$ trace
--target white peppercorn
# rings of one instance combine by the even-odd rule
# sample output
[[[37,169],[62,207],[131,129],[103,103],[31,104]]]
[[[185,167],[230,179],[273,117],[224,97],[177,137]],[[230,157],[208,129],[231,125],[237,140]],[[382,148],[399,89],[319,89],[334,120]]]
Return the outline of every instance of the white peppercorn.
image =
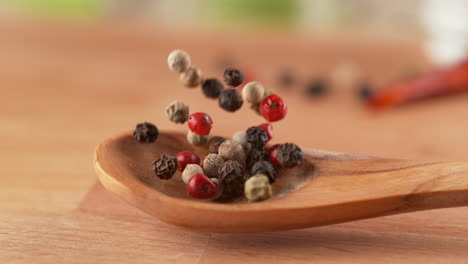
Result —
[[[243,163],[245,156],[245,154],[242,146],[239,142],[232,140],[227,139],[220,145],[218,150],[218,154],[226,160],[234,160],[240,162],[238,163]]]
[[[198,135],[190,130],[188,130],[187,137],[188,142],[193,145],[203,145],[207,143],[209,139],[209,136],[207,135],[201,136],[203,135]]]
[[[194,66],[191,66],[191,67],[181,74],[179,80],[186,86],[190,88],[196,87],[197,86],[201,84],[203,80],[203,75],[202,71],[198,68]]]
[[[224,163],[224,159],[219,155],[218,154],[210,153],[205,158],[203,162],[203,168],[205,175],[209,176],[210,177],[217,177],[218,171]]]
[[[264,88],[262,84],[254,81],[248,83],[243,87],[242,92],[243,99],[251,103],[260,103],[263,97],[264,92]]]
[[[197,164],[187,164],[183,172],[182,173],[182,180],[187,184],[192,176],[199,173],[202,174],[204,173],[203,169]]]
[[[183,124],[184,123],[188,120],[189,114],[189,107],[182,102],[180,101],[173,101],[166,109],[166,114],[170,121],[174,122],[175,123],[179,123]]]
[[[169,55],[167,60],[169,68],[172,71],[180,73],[185,72],[191,65],[191,59],[188,53],[182,50],[177,49],[172,51]]]
[[[262,201],[268,199],[272,196],[272,189],[270,184],[269,183],[268,177],[262,174],[256,174],[250,178],[245,182],[244,189],[244,194],[248,200],[253,202]]]
[[[245,131],[237,131],[239,132],[234,133],[232,137],[232,140],[239,142],[242,146],[244,150],[245,154],[246,153],[250,150],[251,146],[247,139]]]

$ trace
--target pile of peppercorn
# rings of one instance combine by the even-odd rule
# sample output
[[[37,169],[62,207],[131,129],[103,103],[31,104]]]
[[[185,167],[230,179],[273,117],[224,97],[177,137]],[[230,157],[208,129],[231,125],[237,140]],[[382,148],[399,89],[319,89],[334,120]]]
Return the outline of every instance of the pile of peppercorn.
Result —
[[[299,165],[303,160],[302,150],[294,143],[277,144],[267,148],[267,144],[273,137],[273,126],[269,123],[253,126],[244,131],[238,131],[230,138],[216,137],[210,137],[213,121],[208,114],[200,112],[190,114],[188,106],[179,101],[174,101],[166,109],[166,116],[174,123],[188,123],[187,141],[194,145],[208,145],[209,154],[202,161],[197,154],[187,151],[180,152],[175,156],[164,154],[160,155],[153,163],[153,169],[156,176],[163,180],[169,180],[179,169],[183,181],[187,184],[186,188],[188,195],[200,199],[215,199],[221,201],[231,201],[244,195],[249,201],[260,201],[268,199],[273,195],[271,186],[276,180],[278,170],[282,168],[292,168]],[[191,64],[190,56],[186,52],[179,50],[174,50],[168,57],[169,68],[173,71],[180,73],[180,80],[188,87],[195,87],[201,85],[203,93],[209,98],[218,98],[219,106],[227,111],[234,112],[243,106],[243,99],[252,104],[251,108],[260,113],[267,121],[272,122],[283,119],[287,111],[287,106],[279,96],[264,89],[259,82],[250,82],[243,86],[242,95],[234,88],[244,82],[244,73],[238,69],[228,68],[224,74],[224,81],[230,88],[225,89],[221,81],[215,78],[203,80],[202,71]],[[140,142],[145,143],[154,142],[158,135],[158,129],[152,124],[147,122],[137,125],[133,136]]]

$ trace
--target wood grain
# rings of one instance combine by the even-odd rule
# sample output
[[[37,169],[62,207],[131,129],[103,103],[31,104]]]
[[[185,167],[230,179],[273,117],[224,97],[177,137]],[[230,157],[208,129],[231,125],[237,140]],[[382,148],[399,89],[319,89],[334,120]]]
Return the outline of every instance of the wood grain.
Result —
[[[303,81],[312,73],[323,74],[342,60],[354,61],[377,82],[390,78],[406,64],[423,68],[428,66],[416,42],[365,36],[311,36],[306,38],[291,34],[252,34],[246,32],[229,35],[194,31],[181,34],[142,26],[128,25],[66,26],[48,23],[2,23],[0,27],[0,88],[2,101],[0,105],[0,152],[2,163],[0,171],[0,263],[218,263],[261,262],[328,263],[465,263],[468,258],[468,213],[467,208],[444,209],[392,216],[325,227],[283,232],[254,234],[217,234],[192,232],[169,225],[143,213],[109,193],[97,181],[93,168],[93,151],[99,142],[121,131],[129,131],[138,121],[148,120],[165,129],[185,130],[184,126],[176,126],[167,121],[162,111],[171,100],[181,99],[198,111],[212,112],[215,122],[214,133],[228,136],[240,129],[237,121],[241,120],[245,127],[263,122],[246,108],[233,115],[217,111],[216,102],[207,102],[198,90],[185,90],[167,70],[164,57],[175,47],[186,49],[208,76],[219,76],[219,71],[214,66],[217,54],[228,52],[252,69],[265,86],[276,89],[273,76],[281,66],[292,66]],[[306,100],[298,90],[281,92],[289,104],[290,114],[281,125],[275,126],[275,143],[292,139],[290,133],[294,130],[294,141],[302,146],[357,154],[408,159],[441,160],[468,160],[466,95],[444,98],[394,110],[377,115],[366,113],[354,99],[354,90],[343,89],[320,101]]]

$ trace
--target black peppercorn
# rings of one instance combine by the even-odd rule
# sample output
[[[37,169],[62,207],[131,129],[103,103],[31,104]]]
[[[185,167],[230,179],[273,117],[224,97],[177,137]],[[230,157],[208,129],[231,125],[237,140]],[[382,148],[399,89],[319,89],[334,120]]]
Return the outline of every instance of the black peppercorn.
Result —
[[[262,174],[267,176],[268,178],[270,183],[274,183],[276,179],[277,173],[274,167],[270,162],[266,161],[257,161],[252,167],[250,171],[251,175]]]
[[[291,87],[294,83],[294,77],[290,70],[284,70],[279,74],[278,81],[278,82],[281,87],[287,88]]]
[[[209,79],[206,79],[202,84],[202,90],[206,97],[213,98],[218,98],[221,92],[224,88],[223,84],[217,79],[213,78]]]
[[[303,153],[301,149],[296,145],[292,143],[285,143],[276,149],[276,157],[282,168],[291,168],[296,166],[300,164],[303,160]]]
[[[144,143],[149,143],[153,142],[158,138],[159,132],[157,127],[151,123],[147,122],[143,122],[145,123],[138,123],[133,133],[134,138],[138,141]]]
[[[327,91],[327,85],[325,81],[321,80],[313,80],[306,85],[306,91],[305,89],[306,95],[315,97],[324,96]]]
[[[241,108],[243,104],[243,100],[240,94],[237,90],[233,89],[224,89],[220,94],[218,101],[220,107],[227,111],[232,112],[236,111]]]
[[[362,83],[359,85],[358,94],[358,98],[364,101],[368,100],[372,95],[373,90],[372,89],[371,85],[368,83]]]
[[[224,75],[224,80],[226,84],[234,87],[238,86],[243,83],[244,79],[244,73],[238,69],[233,68],[229,68],[225,70]]]
[[[223,190],[222,199],[230,199],[238,197],[242,195],[244,190],[245,176],[244,177],[245,172],[244,169],[238,161],[232,160],[227,160],[223,165],[218,172],[218,179],[220,180]]]
[[[251,145],[254,148],[263,148],[266,144],[268,140],[268,136],[265,130],[257,126],[253,126],[253,127],[248,128],[246,132],[247,140]]]
[[[246,167],[247,169],[251,169],[254,164],[259,161],[263,161],[267,159],[267,155],[266,151],[262,148],[252,148],[250,152],[248,154],[246,160]]]
[[[165,180],[169,179],[174,175],[176,171],[178,166],[178,162],[176,157],[167,154],[163,154],[159,156],[159,158],[154,161],[153,162],[153,169],[158,177]]]
[[[209,146],[208,147],[208,151],[211,153],[216,153],[217,155],[219,147],[225,140],[223,137],[215,136],[216,137],[212,137],[208,142]]]

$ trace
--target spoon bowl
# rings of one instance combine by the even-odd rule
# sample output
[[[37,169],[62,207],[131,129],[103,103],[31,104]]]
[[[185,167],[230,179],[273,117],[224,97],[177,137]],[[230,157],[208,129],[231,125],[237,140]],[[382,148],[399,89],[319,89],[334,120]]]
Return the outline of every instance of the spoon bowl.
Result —
[[[223,232],[256,232],[304,228],[414,211],[468,205],[468,164],[457,162],[445,163],[412,161],[376,158],[315,150],[304,150],[304,162],[296,168],[279,170],[277,181],[272,185],[274,196],[265,202],[249,203],[244,197],[230,203],[219,203],[207,200],[196,200],[186,194],[186,186],[179,171],[169,180],[162,180],[156,177],[152,169],[152,161],[164,153],[175,155],[181,151],[191,151],[196,153],[202,158],[208,154],[207,147],[197,147],[188,143],[184,135],[177,132],[162,132],[155,143],[145,144],[137,142],[129,132],[109,139],[101,143],[95,151],[95,168],[99,178],[104,187],[140,209],[166,222],[198,231]]]

